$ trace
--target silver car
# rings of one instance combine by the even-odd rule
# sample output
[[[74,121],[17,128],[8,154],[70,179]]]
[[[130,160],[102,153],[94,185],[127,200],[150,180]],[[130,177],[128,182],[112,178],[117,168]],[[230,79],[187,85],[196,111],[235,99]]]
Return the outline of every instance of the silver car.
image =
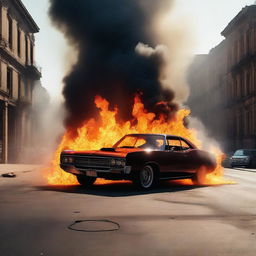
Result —
[[[250,167],[254,167],[256,164],[256,149],[238,149],[240,150],[236,150],[234,154],[230,159],[230,164],[232,168],[235,167],[243,166],[248,168]]]

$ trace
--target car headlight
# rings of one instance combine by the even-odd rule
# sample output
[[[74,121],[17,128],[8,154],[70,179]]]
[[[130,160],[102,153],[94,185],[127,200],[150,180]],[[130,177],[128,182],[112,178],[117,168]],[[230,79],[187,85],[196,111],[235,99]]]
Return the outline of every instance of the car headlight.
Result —
[[[116,163],[117,166],[121,166],[122,162],[121,160],[117,160]]]
[[[69,159],[68,157],[69,163],[73,163],[74,162],[74,158],[73,157],[69,157]]]
[[[66,164],[71,163],[75,162],[74,161],[74,159],[75,158],[66,156],[62,158],[62,163]]]
[[[111,159],[110,164],[112,167],[124,167],[126,165],[126,161],[123,159]]]
[[[116,164],[116,160],[115,159],[111,159],[110,164],[111,166],[115,166]]]
[[[122,159],[117,159],[116,162],[116,166],[120,167],[124,167],[126,165],[126,161]]]
[[[121,161],[120,166],[125,167],[126,163],[126,161],[125,160],[121,160],[120,163]]]

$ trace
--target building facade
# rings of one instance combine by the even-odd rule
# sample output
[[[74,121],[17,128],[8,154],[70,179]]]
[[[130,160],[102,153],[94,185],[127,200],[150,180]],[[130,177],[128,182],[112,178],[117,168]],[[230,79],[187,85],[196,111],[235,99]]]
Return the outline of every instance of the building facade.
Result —
[[[189,74],[189,82],[191,86],[191,96],[188,101],[188,104],[191,108],[193,113],[200,118],[207,128],[212,136],[221,142],[226,151],[232,151],[238,148],[256,148],[256,5],[244,7],[239,13],[227,26],[221,34],[226,38],[207,55],[197,56],[191,66]]]
[[[32,122],[30,113],[31,109],[33,90],[41,76],[40,72],[36,66],[34,60],[34,50],[35,42],[34,33],[39,32],[39,28],[20,0],[0,0],[0,162],[5,163],[17,162],[22,161],[22,157],[20,153],[24,151],[26,147],[30,142]]]

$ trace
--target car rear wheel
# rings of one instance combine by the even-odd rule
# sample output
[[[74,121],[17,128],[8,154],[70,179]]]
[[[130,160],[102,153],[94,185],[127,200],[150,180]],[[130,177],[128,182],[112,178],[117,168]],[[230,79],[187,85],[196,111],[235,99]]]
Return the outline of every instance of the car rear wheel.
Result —
[[[84,175],[77,175],[77,179],[78,181],[82,186],[89,187],[93,185],[97,178],[93,177],[89,177]]]
[[[193,183],[197,185],[204,185],[206,184],[206,180],[207,170],[204,168],[199,168],[194,175],[192,179]]]
[[[146,189],[150,189],[156,185],[157,181],[157,177],[156,172],[152,166],[150,165],[145,165],[142,170],[141,169],[137,177],[135,178],[134,182],[139,188]]]

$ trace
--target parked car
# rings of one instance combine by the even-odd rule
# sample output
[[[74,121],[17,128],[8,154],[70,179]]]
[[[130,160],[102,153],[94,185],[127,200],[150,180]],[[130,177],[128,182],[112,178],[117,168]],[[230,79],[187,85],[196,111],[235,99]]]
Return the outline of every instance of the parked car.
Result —
[[[256,149],[237,149],[234,154],[230,159],[230,164],[232,168],[235,167],[241,167],[243,166],[248,168],[249,167],[254,167],[256,164]]]
[[[177,136],[161,134],[128,134],[121,139],[111,148],[105,148],[95,151],[74,151],[66,150],[61,153],[60,160],[60,165],[63,170],[76,176],[78,181],[82,185],[89,186],[93,184],[97,178],[102,178],[112,180],[131,180],[140,187],[147,190],[157,184],[159,180],[182,179],[192,179],[199,184],[203,184],[206,173],[213,171],[216,167],[216,161],[213,155],[205,151],[200,150],[187,139]]]

